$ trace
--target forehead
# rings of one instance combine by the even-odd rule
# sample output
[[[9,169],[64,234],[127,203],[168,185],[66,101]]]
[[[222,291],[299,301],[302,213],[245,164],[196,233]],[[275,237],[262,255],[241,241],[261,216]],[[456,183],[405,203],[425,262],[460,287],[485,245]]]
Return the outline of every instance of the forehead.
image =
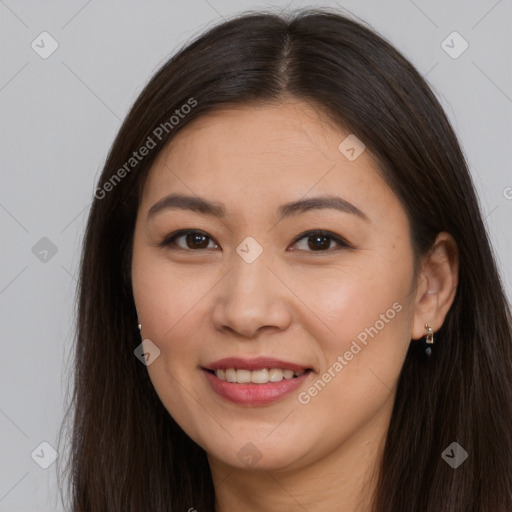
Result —
[[[160,156],[188,161],[209,158],[221,158],[223,163],[244,159],[249,166],[252,161],[278,164],[295,163],[298,168],[304,167],[298,165],[305,158],[317,162],[323,158],[327,163],[340,156],[338,146],[349,134],[308,103],[295,101],[291,102],[254,106],[243,106],[221,109],[211,112],[196,119],[179,132]],[[197,154],[199,148],[203,153]],[[368,154],[366,160],[372,159]]]
[[[367,149],[352,161],[342,152],[348,139],[357,151],[362,149],[349,132],[337,126],[312,105],[301,102],[288,102],[279,104],[240,107],[218,110],[199,117],[181,130],[158,156],[149,174],[144,187],[143,202],[146,209],[169,192],[179,192],[211,198],[233,206],[233,213],[257,212],[270,203],[280,204],[309,195],[336,194],[349,199],[354,203],[370,204],[376,216],[387,211],[393,206],[398,207],[396,198],[380,175],[376,161]]]

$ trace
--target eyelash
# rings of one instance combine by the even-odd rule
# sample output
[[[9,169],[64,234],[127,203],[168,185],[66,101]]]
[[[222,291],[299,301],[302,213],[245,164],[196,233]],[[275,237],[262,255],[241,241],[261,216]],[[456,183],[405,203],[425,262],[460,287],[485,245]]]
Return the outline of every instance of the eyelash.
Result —
[[[338,247],[325,250],[312,251],[312,250],[304,252],[321,253],[331,253],[342,248],[352,248],[352,246],[344,239],[328,231],[322,230],[313,230],[302,233],[292,242],[295,244],[304,238],[308,238],[312,236],[317,235],[328,238],[335,241],[338,245]],[[180,230],[170,234],[157,245],[160,247],[167,247],[173,250],[181,250],[191,252],[197,252],[209,249],[191,249],[180,247],[169,247],[174,244],[175,240],[189,234],[198,234],[203,235],[213,241],[213,238],[206,234],[206,233],[199,230]]]

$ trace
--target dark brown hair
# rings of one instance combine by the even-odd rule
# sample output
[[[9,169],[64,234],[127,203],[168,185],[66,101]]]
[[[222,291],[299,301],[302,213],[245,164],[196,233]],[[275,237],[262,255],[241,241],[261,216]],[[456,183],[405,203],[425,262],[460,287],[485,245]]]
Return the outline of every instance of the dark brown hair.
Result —
[[[192,120],[216,108],[279,101],[288,96],[315,104],[338,125],[356,135],[379,162],[381,173],[408,213],[416,261],[430,249],[438,232],[449,231],[458,243],[460,267],[457,293],[443,325],[435,334],[434,349],[428,362],[419,358],[412,341],[400,375],[374,502],[374,512],[503,512],[512,510],[512,324],[510,310],[499,276],[468,167],[456,137],[439,102],[421,75],[393,46],[363,23],[324,8],[287,14],[247,13],[215,26],[185,46],[159,69],[138,97],[120,129],[106,161],[91,208],[83,245],[79,284],[73,394],[66,417],[73,412],[69,460],[66,468],[72,512],[129,511],[213,511],[215,496],[206,453],[183,432],[163,406],[150,381],[146,367],[134,356],[134,349],[141,343],[130,280],[132,241],[140,194],[149,169],[162,148]],[[440,455],[454,441],[468,452],[467,460],[454,470]],[[158,146],[129,168],[126,163],[151,135]],[[182,115],[176,123],[169,121],[178,109]],[[196,102],[192,109],[181,110],[192,98]]]

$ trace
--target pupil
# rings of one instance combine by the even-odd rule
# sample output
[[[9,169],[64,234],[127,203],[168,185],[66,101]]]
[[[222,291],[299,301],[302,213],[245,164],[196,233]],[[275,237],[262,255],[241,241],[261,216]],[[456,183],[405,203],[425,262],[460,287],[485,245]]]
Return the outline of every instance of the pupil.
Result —
[[[190,246],[195,247],[206,248],[208,244],[206,236],[201,234],[195,233],[189,233],[187,236],[187,244]],[[201,238],[203,243],[201,245]]]
[[[319,249],[317,248],[323,249],[321,248],[327,249],[329,248],[330,242],[329,238],[323,235],[313,235],[309,237],[309,240],[313,239],[316,243],[317,242],[322,239],[327,243],[324,243],[319,245],[315,245],[315,243],[311,244],[310,242],[309,247],[312,249]]]

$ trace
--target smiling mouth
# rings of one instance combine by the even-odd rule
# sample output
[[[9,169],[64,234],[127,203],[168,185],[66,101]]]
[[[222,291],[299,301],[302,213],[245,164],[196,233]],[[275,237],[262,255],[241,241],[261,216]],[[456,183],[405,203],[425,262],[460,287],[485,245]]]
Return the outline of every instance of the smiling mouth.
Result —
[[[228,383],[247,384],[262,384],[277,383],[282,381],[295,379],[307,373],[312,371],[312,369],[306,369],[295,371],[287,369],[273,368],[265,368],[257,370],[238,369],[232,368],[220,369],[214,370],[205,368],[205,370],[219,379]]]

